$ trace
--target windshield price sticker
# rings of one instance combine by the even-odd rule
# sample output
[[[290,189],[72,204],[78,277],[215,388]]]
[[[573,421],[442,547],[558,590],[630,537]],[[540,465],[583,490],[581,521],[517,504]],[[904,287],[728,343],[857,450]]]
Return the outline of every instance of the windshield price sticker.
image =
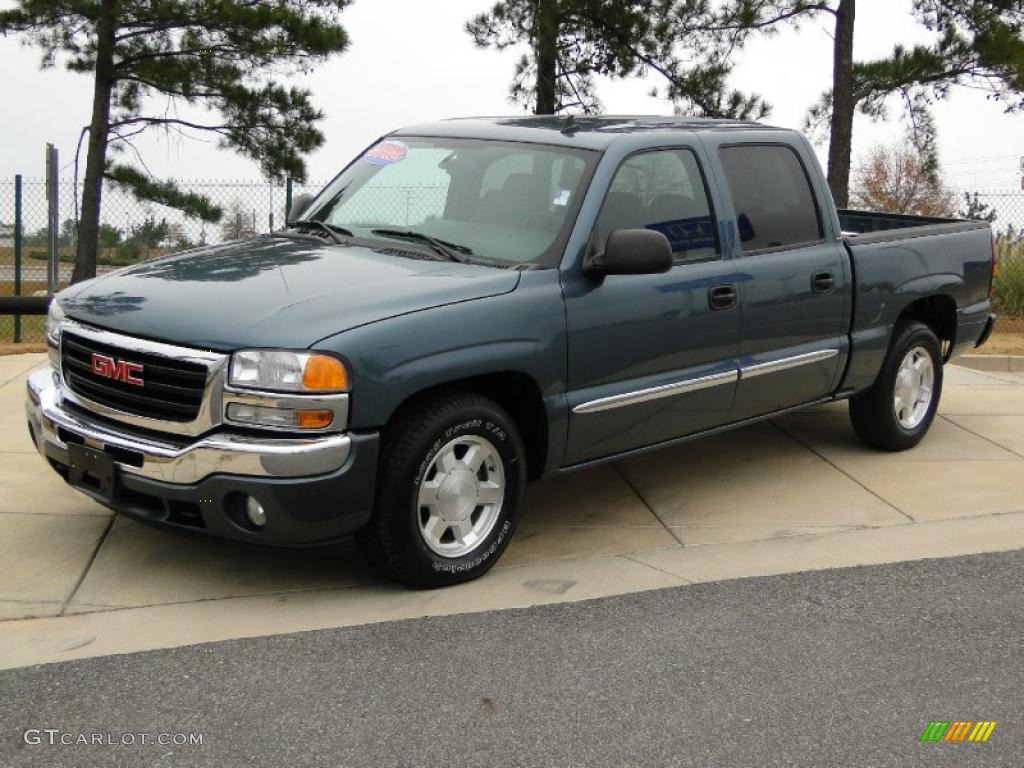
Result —
[[[405,158],[409,150],[408,146],[402,142],[393,140],[387,140],[379,143],[370,149],[365,153],[364,158],[370,165],[384,166],[399,162]]]

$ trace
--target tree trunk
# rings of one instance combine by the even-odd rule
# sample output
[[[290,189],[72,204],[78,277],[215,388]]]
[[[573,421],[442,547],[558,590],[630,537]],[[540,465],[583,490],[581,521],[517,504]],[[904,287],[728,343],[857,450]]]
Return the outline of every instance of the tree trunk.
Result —
[[[114,80],[114,53],[116,26],[117,0],[102,0],[97,28],[96,66],[94,84],[94,96],[82,195],[81,218],[78,228],[78,239],[72,283],[95,277],[96,271],[102,190],[108,141],[111,97]]]
[[[836,13],[833,74],[833,104],[828,162],[828,182],[836,205],[841,208],[848,206],[854,112],[856,105],[853,78],[853,56],[855,9],[856,0],[840,0]]]
[[[557,0],[538,0],[535,13],[533,38],[535,59],[537,70],[535,89],[535,113],[541,115],[555,114],[557,106],[557,89],[558,35],[559,29]]]

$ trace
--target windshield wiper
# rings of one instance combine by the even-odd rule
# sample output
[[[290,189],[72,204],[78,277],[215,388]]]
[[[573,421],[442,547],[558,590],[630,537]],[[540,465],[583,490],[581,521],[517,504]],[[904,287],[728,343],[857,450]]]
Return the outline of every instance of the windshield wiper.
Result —
[[[473,256],[473,250],[467,246],[440,239],[424,233],[411,230],[383,229],[373,229],[370,233],[387,237],[417,240],[427,244],[436,252],[449,260],[463,263],[467,262],[462,256]]]
[[[326,232],[333,241],[340,244],[344,242],[339,237],[339,235],[350,237],[354,236],[350,230],[339,226],[328,224],[324,222],[312,219],[303,219],[294,221],[288,224],[288,228],[299,228],[305,226],[311,226],[319,228]]]

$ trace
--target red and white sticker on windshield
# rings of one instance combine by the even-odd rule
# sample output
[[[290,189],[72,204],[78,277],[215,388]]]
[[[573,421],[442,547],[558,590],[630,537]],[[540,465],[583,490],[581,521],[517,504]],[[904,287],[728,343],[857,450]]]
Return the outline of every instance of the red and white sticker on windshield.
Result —
[[[372,165],[383,166],[399,162],[405,158],[410,148],[401,141],[393,140],[386,140],[380,142],[369,149],[364,155],[365,161]]]

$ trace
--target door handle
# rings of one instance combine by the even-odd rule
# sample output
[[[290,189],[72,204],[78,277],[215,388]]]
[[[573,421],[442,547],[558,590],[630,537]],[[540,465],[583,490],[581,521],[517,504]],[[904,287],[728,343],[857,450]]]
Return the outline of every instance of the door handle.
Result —
[[[724,284],[709,288],[708,293],[708,299],[709,305],[712,310],[725,310],[735,307],[737,303],[737,292],[735,284]]]
[[[812,292],[818,294],[826,294],[831,292],[835,286],[835,279],[833,273],[825,271],[815,273],[811,279],[811,284]]]

